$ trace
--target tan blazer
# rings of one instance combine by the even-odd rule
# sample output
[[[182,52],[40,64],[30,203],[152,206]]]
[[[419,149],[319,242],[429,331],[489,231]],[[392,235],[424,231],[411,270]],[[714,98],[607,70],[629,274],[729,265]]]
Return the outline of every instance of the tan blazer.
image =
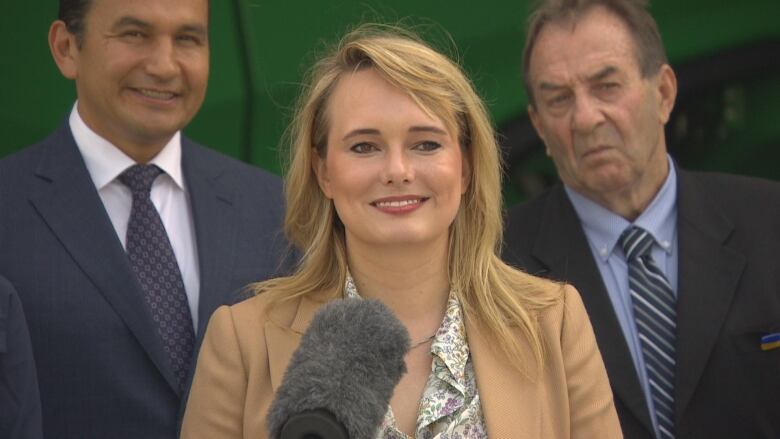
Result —
[[[504,356],[491,348],[491,341],[472,320],[466,319],[466,332],[476,374],[477,384],[488,433],[491,438],[622,438],[603,362],[596,345],[592,329],[579,296],[573,287],[566,286],[562,303],[543,311],[540,317],[541,330],[546,341],[546,362],[540,377],[531,382],[510,365]],[[211,318],[200,353],[182,427],[182,439],[254,439],[267,437],[265,417],[276,390],[281,383],[286,366],[316,311],[324,302],[316,298],[304,298],[274,307],[267,318],[263,317],[268,302],[260,295],[233,306],[219,308]]]

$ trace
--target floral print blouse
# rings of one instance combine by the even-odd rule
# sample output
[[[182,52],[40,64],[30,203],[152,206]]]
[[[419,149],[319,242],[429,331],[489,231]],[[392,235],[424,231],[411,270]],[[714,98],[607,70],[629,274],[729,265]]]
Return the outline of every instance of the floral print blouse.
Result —
[[[466,336],[462,308],[456,294],[450,292],[445,315],[431,346],[432,368],[420,404],[417,418],[415,435],[411,437],[402,432],[397,427],[390,405],[375,439],[482,439],[488,437],[485,425],[472,362]],[[345,298],[361,298],[352,277],[348,275],[345,287]]]

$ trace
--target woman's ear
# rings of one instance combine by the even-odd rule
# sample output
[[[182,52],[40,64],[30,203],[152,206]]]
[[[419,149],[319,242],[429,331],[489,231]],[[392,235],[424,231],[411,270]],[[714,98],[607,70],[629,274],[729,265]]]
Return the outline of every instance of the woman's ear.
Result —
[[[319,152],[316,148],[312,148],[311,155],[312,153],[312,168],[317,178],[319,186],[326,197],[332,199],[330,187],[330,182],[328,174],[327,166],[325,157],[321,157]]]
[[[463,154],[462,161],[461,191],[461,195],[465,194],[471,182],[472,171],[471,160],[468,154]],[[460,149],[464,152],[466,150]]]

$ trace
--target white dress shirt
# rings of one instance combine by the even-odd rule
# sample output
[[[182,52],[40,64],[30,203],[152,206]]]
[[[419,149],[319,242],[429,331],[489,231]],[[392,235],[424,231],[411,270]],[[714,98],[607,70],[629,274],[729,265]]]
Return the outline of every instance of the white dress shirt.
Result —
[[[173,249],[182,277],[196,333],[199,300],[199,270],[195,231],[190,199],[183,176],[181,161],[182,154],[180,133],[178,131],[168,143],[149,163],[157,165],[164,171],[154,182],[151,189],[151,199],[159,213]],[[83,158],[88,171],[122,245],[126,249],[126,235],[132,203],[132,192],[116,178],[136,162],[119,149],[90,129],[79,115],[76,102],[70,115],[69,123],[73,136]]]

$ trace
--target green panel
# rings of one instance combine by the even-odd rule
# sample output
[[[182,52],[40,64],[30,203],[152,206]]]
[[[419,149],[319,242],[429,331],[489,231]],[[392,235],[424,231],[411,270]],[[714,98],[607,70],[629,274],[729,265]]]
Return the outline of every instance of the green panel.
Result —
[[[49,53],[47,38],[49,25],[56,16],[55,2],[19,2],[13,1],[4,3],[3,12],[0,16],[0,51],[3,55],[2,68],[2,106],[0,106],[0,130],[3,134],[3,140],[0,146],[0,157],[45,137],[64,120],[71,108],[75,94],[75,90],[68,81],[60,75]]]
[[[493,113],[500,120],[515,114],[523,108],[523,94],[519,76],[522,26],[526,13],[523,1],[493,1],[488,7],[477,2],[432,0],[423,2],[404,0],[390,2],[372,1],[329,1],[323,7],[303,8],[299,5],[270,1],[244,1],[247,22],[251,25],[249,51],[252,57],[255,86],[255,104],[258,110],[254,122],[256,128],[252,144],[254,156],[260,163],[271,159],[280,149],[279,140],[289,119],[302,75],[316,58],[315,54],[333,42],[351,26],[366,21],[401,22],[415,28],[448,53],[461,60]]]
[[[243,54],[239,49],[239,37],[235,24],[235,12],[228,1],[212,1],[209,27],[210,49],[211,60],[210,65],[210,75],[206,98],[199,113],[185,130],[187,135],[197,141],[235,157],[242,158],[243,132],[245,128],[244,113],[245,88],[241,61]]]
[[[780,15],[780,3],[776,0],[757,0],[735,1],[689,0],[683,1],[665,0],[652,2],[652,11],[658,22],[670,59],[674,62],[680,62],[714,53],[719,50],[766,38],[780,36],[780,27],[777,22]]]
[[[780,161],[780,125],[778,119],[780,96],[780,73],[727,84],[711,91],[700,93],[693,105],[699,120],[695,123],[689,122],[688,134],[677,140],[678,133],[671,133],[671,141],[681,146],[674,153],[688,168],[746,174],[776,179],[780,178],[780,169],[777,165]],[[691,110],[680,110],[674,117],[686,117]]]
[[[252,147],[257,161],[271,160],[279,151],[279,139],[287,123],[302,74],[314,59],[313,53],[322,50],[325,42],[332,43],[349,25],[382,17],[382,21],[411,23],[438,42],[447,39],[440,34],[443,28],[450,34],[457,47],[456,56],[465,67],[498,124],[517,117],[525,112],[526,99],[521,83],[520,68],[524,26],[528,10],[527,1],[499,1],[483,2],[431,0],[427,1],[397,0],[392,2],[345,0],[328,2],[319,7],[309,8],[273,1],[243,1],[246,14],[245,19],[251,26],[249,51],[254,71],[256,115]],[[741,2],[712,2],[708,0],[675,1],[671,0],[653,1],[653,12],[657,16],[672,62],[680,63],[748,42],[780,36],[780,27],[775,22],[780,13],[780,2],[773,0],[752,0]],[[780,111],[774,107],[767,109],[769,114],[777,115]]]
[[[276,171],[280,170],[279,159],[280,137],[288,121],[301,77],[325,42],[332,42],[350,25],[363,21],[401,21],[418,25],[424,33],[440,43],[447,40],[447,31],[457,47],[457,55],[486,101],[495,121],[501,123],[524,114],[525,99],[520,80],[520,57],[528,0],[495,0],[487,2],[460,0],[335,0],[324,2],[284,2],[268,0],[213,0],[210,35],[212,47],[211,79],[205,105],[185,132],[196,140],[232,155]],[[56,1],[41,2],[8,2],[0,16],[0,50],[4,55],[2,63],[3,106],[0,110],[0,128],[4,135],[0,156],[43,138],[65,118],[74,100],[73,86],[60,76],[49,54],[46,38],[49,25],[56,15]],[[715,53],[719,50],[770,37],[780,37],[780,3],[776,0],[747,0],[740,2],[713,2],[709,0],[654,0],[652,10],[657,18],[672,61],[678,63]],[[717,159],[719,152],[709,161],[701,161],[706,168],[742,162],[738,170],[763,175],[769,165],[752,149],[745,147],[741,158]],[[764,100],[759,114],[751,115],[751,132],[772,131],[780,114],[776,101]],[[761,137],[768,146],[777,141],[777,135],[771,133]],[[248,102],[255,110],[251,114],[246,111]],[[249,75],[251,84],[244,82]]]

